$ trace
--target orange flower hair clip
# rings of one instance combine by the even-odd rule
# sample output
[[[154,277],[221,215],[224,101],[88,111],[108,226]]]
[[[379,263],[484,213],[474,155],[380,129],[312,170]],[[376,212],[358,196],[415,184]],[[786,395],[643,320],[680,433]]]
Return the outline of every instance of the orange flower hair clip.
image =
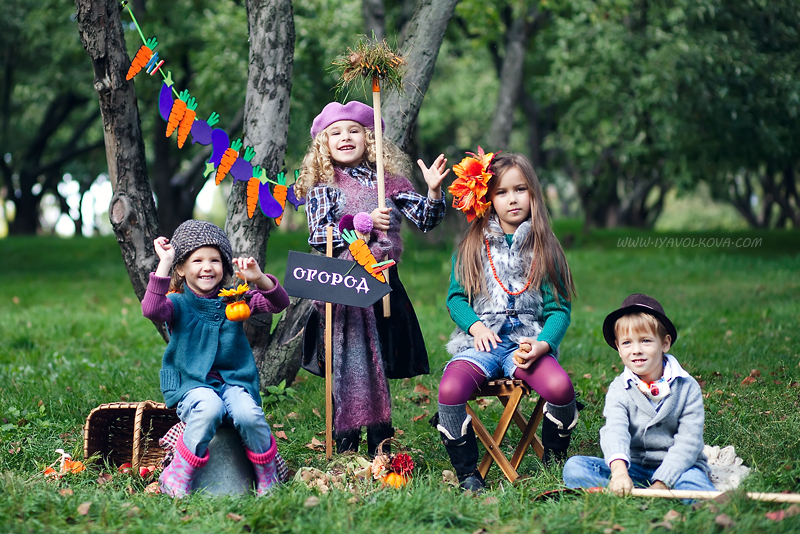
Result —
[[[496,153],[485,153],[479,145],[477,154],[466,152],[471,155],[466,157],[452,169],[458,178],[449,186],[448,191],[454,196],[453,207],[465,213],[469,223],[475,218],[480,218],[484,216],[491,203],[485,199],[488,189],[488,183],[493,174],[488,170]]]

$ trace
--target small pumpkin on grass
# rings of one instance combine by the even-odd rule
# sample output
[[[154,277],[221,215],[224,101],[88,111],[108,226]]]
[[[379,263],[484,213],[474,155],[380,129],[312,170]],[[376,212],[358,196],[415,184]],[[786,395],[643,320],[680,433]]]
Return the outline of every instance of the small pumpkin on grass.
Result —
[[[414,468],[414,462],[410,455],[406,453],[401,452],[394,454],[380,454],[376,456],[373,462],[372,467],[373,478],[381,481],[384,486],[390,486],[396,488],[400,488],[411,483],[411,473]],[[382,450],[382,445],[377,448]]]
[[[249,289],[248,283],[244,283],[235,288],[227,289],[221,289],[218,296],[223,297],[223,300],[226,304],[226,316],[228,320],[236,322],[244,321],[250,317],[251,311],[245,294]]]

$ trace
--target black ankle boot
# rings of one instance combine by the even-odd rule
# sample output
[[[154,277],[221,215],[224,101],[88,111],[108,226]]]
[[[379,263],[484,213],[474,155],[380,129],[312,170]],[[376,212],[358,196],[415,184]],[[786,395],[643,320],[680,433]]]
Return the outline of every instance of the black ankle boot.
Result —
[[[367,428],[367,435],[368,453],[370,458],[374,458],[378,454],[387,454],[391,453],[391,445],[388,441],[382,446],[380,452],[378,449],[379,445],[385,440],[394,436],[395,430],[390,423],[382,423]]]
[[[361,428],[347,432],[334,434],[334,438],[336,445],[337,454],[341,454],[347,452],[357,452],[360,443],[361,435]]]
[[[454,469],[459,482],[459,486],[463,489],[478,492],[485,488],[485,481],[477,470],[478,452],[477,440],[473,428],[469,425],[464,435],[455,440],[450,440],[445,433],[440,432],[441,437]]]
[[[547,468],[555,464],[564,462],[567,458],[567,450],[569,446],[571,438],[571,430],[564,436],[560,435],[560,431],[557,424],[545,417],[542,423],[542,443],[544,450],[542,460],[545,467]]]

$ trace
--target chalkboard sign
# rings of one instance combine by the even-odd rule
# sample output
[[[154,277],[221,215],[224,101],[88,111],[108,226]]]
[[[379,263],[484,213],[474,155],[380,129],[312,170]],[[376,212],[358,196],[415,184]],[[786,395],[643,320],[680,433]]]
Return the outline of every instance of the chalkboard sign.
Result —
[[[392,291],[389,284],[380,282],[356,262],[318,255],[290,251],[283,286],[290,296],[365,308],[370,306]]]

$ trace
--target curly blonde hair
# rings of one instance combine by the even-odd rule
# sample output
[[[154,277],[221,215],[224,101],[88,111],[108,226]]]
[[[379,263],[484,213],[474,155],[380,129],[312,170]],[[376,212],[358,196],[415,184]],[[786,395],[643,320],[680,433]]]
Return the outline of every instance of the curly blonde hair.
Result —
[[[328,145],[328,130],[330,126],[318,134],[312,141],[302,163],[300,174],[294,187],[295,195],[299,198],[305,197],[310,189],[319,184],[333,184],[335,179],[334,165]],[[387,173],[394,175],[407,177],[411,171],[410,159],[392,142],[384,137],[383,142],[383,156],[384,168]],[[374,170],[376,164],[376,146],[374,130],[365,126],[365,152],[364,157],[368,166]]]

